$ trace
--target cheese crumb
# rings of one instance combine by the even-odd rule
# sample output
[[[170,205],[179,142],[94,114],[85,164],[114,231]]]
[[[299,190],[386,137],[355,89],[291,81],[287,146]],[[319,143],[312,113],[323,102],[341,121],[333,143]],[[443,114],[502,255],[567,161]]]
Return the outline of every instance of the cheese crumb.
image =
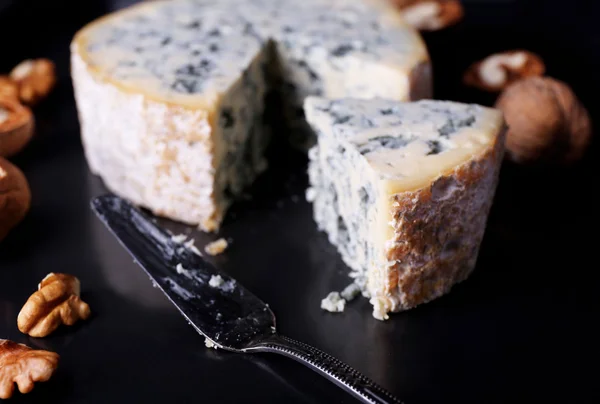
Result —
[[[195,245],[195,240],[191,237],[188,241],[188,236],[184,234],[180,234],[176,235],[172,235],[171,238],[172,241],[178,244],[182,244],[188,249],[194,253],[200,256],[202,256],[202,254],[199,250]]]
[[[208,349],[209,348],[217,349],[217,347],[210,339],[206,338],[205,339],[205,345]]]
[[[181,263],[178,263],[176,267],[176,272],[179,274],[189,274],[189,271],[183,267]]]
[[[195,245],[195,241],[194,239],[190,239],[184,243],[184,246],[190,250],[194,253],[200,256],[202,256],[202,254]]]
[[[214,288],[218,288],[222,286],[224,283],[224,282],[223,278],[219,275],[213,275],[209,281],[209,286]]]
[[[321,308],[330,312],[343,312],[345,308],[346,301],[340,297],[340,292],[330,292],[328,296],[321,301]]]
[[[352,283],[349,285],[340,293],[342,298],[348,302],[353,300],[355,298],[361,293],[361,289],[359,285],[355,283]]]
[[[175,235],[171,236],[171,240],[174,242],[178,244],[182,244],[183,243],[187,240],[187,236],[183,234],[178,234],[180,235]]]
[[[223,238],[220,239],[210,243],[205,246],[205,252],[210,255],[213,256],[220,254],[225,251],[228,246],[228,242]]]

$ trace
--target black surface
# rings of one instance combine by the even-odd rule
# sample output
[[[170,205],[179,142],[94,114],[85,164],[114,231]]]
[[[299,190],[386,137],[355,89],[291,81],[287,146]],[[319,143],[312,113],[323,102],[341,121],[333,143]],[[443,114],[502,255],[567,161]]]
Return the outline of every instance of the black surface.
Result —
[[[306,183],[302,157],[279,158],[280,167],[260,180],[253,200],[236,205],[220,234],[234,240],[227,253],[213,261],[272,306],[282,333],[316,346],[349,363],[409,403],[442,402],[475,403],[517,401],[600,402],[600,388],[597,382],[600,334],[595,323],[599,315],[597,245],[597,145],[583,163],[570,170],[534,170],[505,165],[478,266],[472,277],[445,297],[383,323],[371,318],[369,303],[362,299],[350,304],[343,316],[326,313],[319,309],[319,300],[332,290],[347,285],[346,269],[324,236],[316,231],[308,204],[301,197]],[[89,174],[80,144],[68,68],[68,44],[74,32],[87,21],[116,7],[116,2],[61,0],[50,2],[20,0],[6,7],[0,15],[0,37],[4,39],[0,71],[6,71],[25,57],[48,56],[58,63],[61,85],[36,112],[39,130],[32,144],[13,161],[25,171],[33,192],[33,207],[25,221],[0,244],[0,337],[60,353],[60,369],[49,383],[38,384],[30,395],[16,395],[12,402],[95,403],[120,402],[290,402],[355,402],[300,364],[272,355],[250,357],[206,350],[200,337],[129,257],[89,209],[89,199],[105,191],[99,180]],[[498,50],[521,46],[540,53],[547,60],[548,74],[571,83],[598,122],[600,111],[596,99],[600,84],[600,32],[597,26],[600,4],[589,1],[465,1],[467,14],[463,25],[425,36],[435,65],[437,98],[489,103],[493,100],[460,86],[461,71],[473,60]],[[73,327],[64,327],[47,339],[34,339],[20,334],[16,327],[17,312],[49,271],[69,272],[81,278],[83,298],[92,306],[93,318]],[[193,232],[199,246],[217,237]],[[193,231],[188,227],[163,221],[174,231]]]

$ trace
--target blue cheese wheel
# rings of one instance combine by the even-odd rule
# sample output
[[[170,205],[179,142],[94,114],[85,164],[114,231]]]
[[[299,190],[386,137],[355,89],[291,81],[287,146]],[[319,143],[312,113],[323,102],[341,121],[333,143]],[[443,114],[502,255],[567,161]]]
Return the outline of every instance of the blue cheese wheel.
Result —
[[[197,224],[206,231],[217,230],[228,207],[267,166],[263,154],[270,136],[264,117],[269,94],[275,91],[285,99],[284,111],[292,133],[306,134],[309,128],[303,115],[302,104],[307,96],[374,98],[381,97],[403,101],[431,96],[430,59],[422,39],[385,0],[173,0],[142,3],[101,18],[79,31],[71,44],[72,76],[85,154],[91,170],[102,177],[107,187],[115,193],[160,215],[190,224]]]
[[[305,104],[306,118],[317,134],[318,142],[309,152],[309,177],[311,186],[306,195],[313,204],[315,220],[339,251],[344,261],[352,270],[351,274],[374,306],[373,316],[379,319],[388,319],[388,313],[409,309],[447,293],[453,285],[467,278],[474,268],[496,187],[503,154],[506,125],[500,111],[475,105],[426,100],[408,103],[387,100],[331,99],[308,97]]]

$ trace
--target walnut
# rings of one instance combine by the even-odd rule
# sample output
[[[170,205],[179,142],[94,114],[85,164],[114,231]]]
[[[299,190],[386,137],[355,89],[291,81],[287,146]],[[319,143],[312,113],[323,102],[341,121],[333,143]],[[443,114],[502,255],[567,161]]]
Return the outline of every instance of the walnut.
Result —
[[[59,355],[53,352],[41,350],[34,350],[24,345],[7,340],[0,339],[0,399],[7,399],[12,396],[14,389],[14,384],[16,383],[21,393],[28,393],[34,388],[34,382],[43,382],[48,381],[58,366]]]
[[[57,329],[60,324],[72,325],[79,319],[87,319],[91,314],[89,306],[80,299],[80,281],[72,275],[57,273],[49,273],[38,286],[38,291],[32,294],[21,310],[18,316],[17,324],[20,331],[33,337],[45,337]]]
[[[480,61],[473,63],[467,70],[462,80],[466,85],[490,92],[500,92],[509,85],[522,78],[537,76],[543,76],[545,73],[545,65],[541,58],[537,55],[531,52],[524,50],[514,50],[493,54]]]
[[[6,160],[0,157],[0,241],[5,238],[9,231],[17,225],[25,216],[30,209],[31,199],[30,189],[26,178],[21,170]]]
[[[577,98],[570,87],[563,82],[547,77],[532,77],[515,82],[502,93],[496,103],[496,108],[503,111],[509,127],[506,144],[508,158],[519,163],[531,163],[540,162],[569,164],[581,158],[590,142],[592,130],[590,118],[586,109]]]
[[[37,103],[48,95],[54,87],[56,83],[56,79],[55,66],[53,62],[47,59],[39,59],[33,60],[29,59],[22,62],[13,69],[10,74],[10,78],[18,84],[19,88],[19,96],[21,101],[28,105],[33,105]]]
[[[15,155],[25,147],[29,142],[34,132],[34,118],[30,109],[22,105],[16,100],[5,98],[0,98],[0,157],[9,157]]]
[[[19,100],[19,88],[17,84],[13,80],[6,76],[0,76],[0,99],[4,99]]]
[[[463,18],[464,14],[463,8],[459,0],[392,0],[395,5],[402,11],[402,16],[405,21],[414,28],[420,31],[436,31],[458,23]]]

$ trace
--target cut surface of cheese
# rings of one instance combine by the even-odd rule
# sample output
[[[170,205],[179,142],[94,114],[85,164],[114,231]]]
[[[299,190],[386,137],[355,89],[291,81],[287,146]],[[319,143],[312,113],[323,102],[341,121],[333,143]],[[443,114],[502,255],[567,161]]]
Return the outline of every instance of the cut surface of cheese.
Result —
[[[505,123],[499,111],[475,105],[430,100],[406,103],[387,100],[331,99],[308,97],[304,103],[307,120],[317,134],[318,142],[309,152],[309,176],[311,187],[307,192],[307,199],[313,202],[314,216],[319,228],[326,232],[346,263],[353,271],[351,275],[371,299],[376,319],[386,319],[389,312],[406,310],[431,300],[449,291],[454,284],[465,279],[474,268],[496,187],[504,149]]]
[[[83,28],[72,41],[72,75],[85,153],[91,170],[101,176],[109,189],[156,214],[201,227],[208,231],[217,230],[228,207],[267,166],[263,154],[272,135],[265,117],[270,94],[277,94],[285,101],[283,110],[293,139],[311,144],[310,131],[303,114],[303,101],[308,96],[372,98],[383,97],[400,101],[431,97],[430,59],[422,39],[385,0],[171,0],[142,3],[104,17]]]

